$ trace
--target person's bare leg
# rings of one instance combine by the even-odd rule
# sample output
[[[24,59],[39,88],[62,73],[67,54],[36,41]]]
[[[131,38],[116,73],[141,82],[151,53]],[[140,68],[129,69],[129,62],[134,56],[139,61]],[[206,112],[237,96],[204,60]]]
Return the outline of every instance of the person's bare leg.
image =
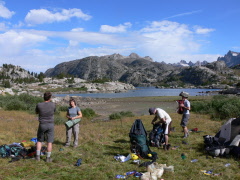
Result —
[[[184,136],[185,137],[186,137],[190,134],[188,134],[188,129],[186,125],[184,128],[183,126]]]
[[[52,143],[47,143],[47,152],[52,152]]]
[[[46,162],[52,162],[52,160],[50,156],[51,156],[52,148],[52,143],[47,143],[47,153]]]
[[[165,135],[165,145],[168,145],[168,135]]]
[[[36,147],[36,160],[39,161],[40,161],[40,156],[42,144],[42,142],[37,142]]]

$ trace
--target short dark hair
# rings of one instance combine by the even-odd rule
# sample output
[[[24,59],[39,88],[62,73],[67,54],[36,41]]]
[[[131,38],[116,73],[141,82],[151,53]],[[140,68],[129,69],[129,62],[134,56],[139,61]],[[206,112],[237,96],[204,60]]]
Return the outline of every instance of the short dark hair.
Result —
[[[51,99],[52,95],[52,93],[50,92],[45,92],[44,95],[44,100],[47,101]]]
[[[74,98],[70,98],[69,103],[74,102],[75,104],[76,107],[76,102]]]

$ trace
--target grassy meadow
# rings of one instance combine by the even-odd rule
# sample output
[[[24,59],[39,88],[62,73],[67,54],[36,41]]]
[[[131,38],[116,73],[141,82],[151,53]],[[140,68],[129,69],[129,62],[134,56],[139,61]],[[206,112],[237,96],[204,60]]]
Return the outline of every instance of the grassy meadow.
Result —
[[[118,154],[126,156],[130,153],[130,143],[128,134],[132,125],[136,119],[141,119],[148,133],[152,128],[151,121],[154,116],[144,115],[141,116],[129,117],[118,120],[92,122],[91,119],[85,119],[84,117],[80,123],[80,128],[79,147],[74,149],[71,147],[66,148],[63,146],[65,141],[65,124],[55,125],[55,140],[52,153],[53,163],[45,163],[45,156],[42,156],[42,160],[38,162],[33,159],[22,159],[18,161],[9,163],[12,158],[2,158],[0,162],[0,180],[26,180],[55,179],[66,180],[70,179],[83,180],[108,180],[115,179],[116,174],[122,175],[127,172],[135,170],[139,172],[146,172],[146,167],[139,167],[130,160],[123,163],[117,161],[113,158]],[[213,158],[204,152],[203,143],[203,135],[215,135],[222,125],[223,121],[214,121],[207,115],[191,113],[189,125],[189,129],[198,128],[198,130],[204,132],[191,132],[190,137],[186,139],[182,139],[183,134],[180,125],[181,115],[174,112],[170,112],[173,121],[171,127],[175,127],[175,131],[170,134],[169,141],[172,146],[177,148],[166,151],[154,147],[150,147],[152,151],[157,152],[158,156],[157,162],[161,164],[174,165],[174,172],[165,172],[162,177],[165,180],[182,180],[235,179],[240,179],[239,161],[231,157],[222,157]],[[36,137],[36,133],[38,125],[37,116],[23,111],[10,111],[0,110],[0,145],[24,141]],[[213,170],[214,174],[222,173],[222,176],[212,176],[206,175],[200,170]],[[82,160],[82,166],[74,166],[76,162],[80,157]],[[186,154],[186,160],[181,158],[182,153]],[[199,159],[194,163],[189,162],[193,159]],[[149,159],[141,159],[141,162],[149,161]],[[228,163],[232,164],[228,168],[224,165]],[[127,179],[139,179],[134,176]]]

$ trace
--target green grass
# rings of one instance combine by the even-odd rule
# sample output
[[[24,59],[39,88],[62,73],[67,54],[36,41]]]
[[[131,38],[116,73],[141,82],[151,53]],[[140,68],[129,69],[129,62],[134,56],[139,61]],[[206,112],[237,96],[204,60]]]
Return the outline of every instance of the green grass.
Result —
[[[148,132],[152,130],[151,123],[153,116],[146,115],[131,117],[124,117],[119,120],[109,121],[91,121],[91,118],[82,118],[80,124],[79,147],[75,149],[71,147],[67,148],[63,146],[65,142],[65,127],[63,122],[55,126],[55,138],[52,155],[53,163],[48,163],[44,162],[45,156],[42,156],[42,160],[38,162],[33,159],[23,159],[9,164],[10,158],[2,158],[0,162],[1,169],[0,176],[0,180],[28,180],[55,179],[66,180],[70,179],[89,180],[113,180],[118,173],[122,175],[127,172],[135,170],[139,172],[146,172],[146,167],[139,167],[130,160],[123,163],[117,161],[113,158],[118,154],[126,156],[130,153],[130,145],[129,132],[133,123],[137,119],[141,119],[145,127]],[[203,135],[215,135],[226,120],[222,121],[214,121],[207,115],[191,113],[188,129],[198,128],[199,133],[191,132],[190,137],[184,140],[187,144],[183,144],[182,139],[183,134],[180,125],[181,115],[177,114],[174,110],[168,111],[173,121],[172,125],[176,130],[169,135],[169,144],[178,148],[167,151],[153,147],[150,147],[152,151],[157,152],[158,156],[157,163],[174,166],[174,173],[170,172],[165,172],[162,177],[165,180],[191,180],[199,179],[203,180],[214,179],[240,179],[239,166],[239,161],[232,157],[221,157],[213,158],[205,153],[203,145]],[[14,142],[19,142],[36,137],[38,123],[36,115],[30,114],[23,111],[8,111],[0,110],[0,145],[5,144],[10,144]],[[159,107],[168,107],[168,102],[173,101],[176,97],[166,98],[162,97],[160,102],[158,97],[156,98],[145,99],[154,103],[162,105]],[[213,173],[221,173],[224,175],[216,177],[205,175],[200,170],[213,170]],[[80,157],[82,160],[82,165],[78,167],[74,165]],[[198,97],[191,97],[190,102],[198,100]],[[186,159],[182,160],[181,156],[182,152],[186,155]],[[129,180],[139,179],[138,178],[129,176]],[[189,162],[193,159],[199,159],[194,163]],[[64,119],[65,113],[58,113]],[[142,162],[150,161],[147,159],[141,159]],[[232,164],[228,167],[223,166],[228,163]],[[146,110],[150,107],[146,105]],[[61,147],[65,150],[60,151]],[[124,97],[121,101],[125,101]],[[142,102],[145,98],[141,98]]]

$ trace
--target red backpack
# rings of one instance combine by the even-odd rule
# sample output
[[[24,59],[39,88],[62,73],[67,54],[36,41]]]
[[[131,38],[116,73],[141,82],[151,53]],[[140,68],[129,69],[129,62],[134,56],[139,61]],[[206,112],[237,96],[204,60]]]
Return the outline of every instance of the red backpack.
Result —
[[[184,104],[184,101],[182,100],[178,100],[176,101],[178,104],[177,113],[179,114],[183,114],[184,108],[180,106],[180,104]]]

